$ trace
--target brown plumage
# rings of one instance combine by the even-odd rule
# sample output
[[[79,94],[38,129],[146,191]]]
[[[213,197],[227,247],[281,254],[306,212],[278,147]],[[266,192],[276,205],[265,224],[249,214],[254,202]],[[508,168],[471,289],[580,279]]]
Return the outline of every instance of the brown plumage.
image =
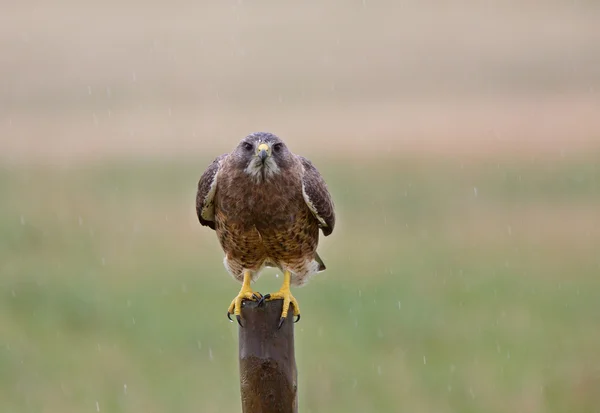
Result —
[[[319,228],[325,236],[332,234],[335,224],[334,206],[324,180],[310,161],[289,151],[281,139],[272,134],[262,132],[252,134],[243,139],[233,152],[217,157],[203,174],[198,184],[196,207],[200,223],[214,230],[225,253],[225,267],[237,279],[243,282],[246,274],[249,278],[239,294],[251,300],[249,282],[258,278],[261,269],[267,266],[276,267],[282,270],[292,285],[303,285],[313,273],[325,270],[325,265],[316,252],[319,238]],[[285,288],[285,281],[279,296],[289,294],[289,299],[297,308],[297,303]],[[238,316],[235,299],[230,308]],[[236,299],[241,303],[239,295]]]

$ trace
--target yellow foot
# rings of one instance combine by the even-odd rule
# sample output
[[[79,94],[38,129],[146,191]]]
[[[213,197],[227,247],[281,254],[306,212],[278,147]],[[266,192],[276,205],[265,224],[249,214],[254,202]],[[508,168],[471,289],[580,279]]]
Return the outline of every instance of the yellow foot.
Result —
[[[261,304],[264,300],[263,296],[259,293],[253,291],[250,285],[251,281],[251,272],[245,271],[243,278],[243,284],[241,289],[239,293],[233,300],[230,305],[228,309],[227,316],[231,322],[232,320],[230,316],[231,314],[235,315],[239,325],[243,327],[241,320],[241,311],[242,303],[244,299],[254,301],[259,301]]]
[[[230,305],[228,309],[227,316],[232,323],[231,314],[235,315],[239,325],[243,327],[241,320],[241,309],[243,300],[258,301],[264,301],[263,297],[260,293],[250,290],[246,290],[242,289],[238,295],[234,298]]]
[[[292,295],[290,291],[289,287],[284,286],[281,290],[275,293],[265,295],[264,298],[265,300],[270,301],[279,299],[283,300],[283,308],[280,320],[278,326],[278,330],[282,326],[284,322],[288,315],[290,304],[293,306],[293,314],[297,317],[295,321],[297,323],[300,319],[300,311],[298,303],[296,299]]]

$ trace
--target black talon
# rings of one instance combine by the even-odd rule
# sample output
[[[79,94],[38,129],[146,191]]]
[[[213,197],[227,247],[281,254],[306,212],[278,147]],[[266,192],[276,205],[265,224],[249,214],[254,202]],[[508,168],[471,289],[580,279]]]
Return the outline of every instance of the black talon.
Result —
[[[293,322],[296,323],[300,320],[300,314],[298,314],[296,320]]]
[[[258,305],[259,307],[263,305],[266,300],[270,298],[271,295],[269,294],[265,294],[267,295],[261,296],[261,297],[259,301],[258,300]]]
[[[230,314],[231,313],[227,312],[227,317],[231,323],[232,321],[233,323],[233,321],[230,316]]]
[[[283,317],[281,317],[279,322],[278,325],[277,329],[279,330],[282,326],[285,320],[285,318]]]
[[[259,307],[263,305],[265,301],[265,296],[261,296],[259,300],[258,301],[257,306]]]
[[[236,315],[236,317],[237,321],[241,328],[242,327],[243,329],[243,326],[241,322],[241,315]]]

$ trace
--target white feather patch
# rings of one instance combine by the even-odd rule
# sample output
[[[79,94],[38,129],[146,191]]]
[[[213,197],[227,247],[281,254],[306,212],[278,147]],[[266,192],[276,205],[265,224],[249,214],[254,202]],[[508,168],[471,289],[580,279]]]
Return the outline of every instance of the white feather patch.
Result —
[[[214,221],[214,217],[215,213],[214,208],[214,196],[216,192],[217,184],[217,179],[219,172],[218,169],[214,176],[209,190],[203,202],[203,205],[201,213],[202,218],[208,221]]]
[[[262,181],[263,177],[263,170],[264,172],[264,178],[267,179],[274,175],[278,174],[280,170],[277,164],[273,159],[269,157],[265,160],[264,164],[258,159],[252,159],[246,168],[245,167],[245,172],[253,178],[257,183]]]
[[[318,213],[306,191],[304,181],[302,184],[302,191],[303,197],[310,210],[317,219],[321,225],[321,226],[326,227],[327,227],[327,225],[325,221]]]

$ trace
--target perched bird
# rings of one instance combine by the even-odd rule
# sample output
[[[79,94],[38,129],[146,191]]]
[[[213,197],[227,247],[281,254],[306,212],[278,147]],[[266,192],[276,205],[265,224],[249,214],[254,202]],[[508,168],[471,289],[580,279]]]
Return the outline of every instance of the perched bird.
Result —
[[[297,322],[300,318],[299,304],[290,291],[290,285],[300,286],[307,282],[310,276],[325,269],[325,265],[316,251],[319,237],[319,228],[325,237],[332,233],[335,223],[334,204],[322,176],[309,160],[291,152],[283,141],[275,135],[267,132],[258,132],[246,136],[231,153],[218,156],[202,175],[198,183],[196,202],[197,215],[201,225],[214,229],[225,255],[224,264],[228,272],[243,285],[229,307],[227,316],[234,314],[241,326],[241,307],[243,299],[258,301],[260,306],[265,300],[283,299],[283,309],[278,327],[282,325],[287,316],[291,303]],[[283,272],[283,285],[278,292],[264,296],[252,290],[251,282],[257,280],[263,267],[277,267]]]

